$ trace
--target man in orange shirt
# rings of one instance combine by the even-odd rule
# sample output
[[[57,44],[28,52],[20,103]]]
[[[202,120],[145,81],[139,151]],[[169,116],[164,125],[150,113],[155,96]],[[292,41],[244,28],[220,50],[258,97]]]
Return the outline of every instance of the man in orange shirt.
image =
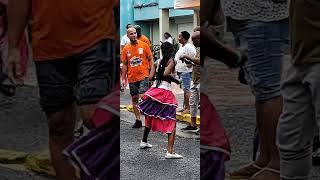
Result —
[[[33,57],[35,62],[40,95],[40,104],[47,116],[49,128],[49,143],[51,158],[56,174],[56,179],[61,180],[76,180],[75,172],[71,165],[62,157],[62,152],[67,146],[73,142],[73,132],[76,120],[76,102],[80,109],[81,117],[88,126],[90,126],[89,121],[94,112],[96,103],[103,97],[107,95],[118,79],[116,71],[116,67],[114,40],[116,39],[116,31],[114,17],[114,12],[119,5],[119,0],[92,0],[88,1],[84,0],[10,0],[8,5],[9,33],[9,56],[7,68],[9,75],[15,82],[20,73],[18,45],[22,34],[28,22],[28,17],[32,16],[32,39]]]
[[[130,40],[130,44],[127,44],[123,49],[121,55],[121,59],[123,63],[122,72],[123,80],[127,74],[128,78],[129,85],[130,91],[132,98],[132,102],[135,115],[136,121],[132,127],[133,128],[138,128],[142,127],[142,123],[140,117],[140,113],[136,106],[139,100],[139,96],[142,97],[144,93],[148,90],[149,86],[149,64],[153,66],[154,62],[152,54],[149,46],[145,43],[137,39],[137,33],[135,28],[130,28],[127,30],[127,34]]]
[[[134,28],[136,29],[137,35],[138,40],[144,42],[151,48],[151,43],[149,39],[144,35],[142,33],[141,27],[139,25],[135,25]]]

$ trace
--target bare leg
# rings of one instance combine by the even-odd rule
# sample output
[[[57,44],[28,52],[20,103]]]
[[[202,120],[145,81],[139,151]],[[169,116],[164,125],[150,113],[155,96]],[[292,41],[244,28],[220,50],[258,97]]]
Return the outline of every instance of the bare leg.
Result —
[[[150,132],[151,128],[147,127],[145,127],[142,141],[145,142],[147,142],[147,139]]]
[[[190,110],[190,106],[189,102],[191,94],[190,92],[186,93],[185,94],[185,100],[184,98],[185,105],[185,109]]]
[[[264,113],[260,116],[264,117],[263,119],[265,126],[263,127],[265,132],[267,142],[266,142],[269,154],[269,160],[268,167],[279,170],[280,162],[278,149],[276,145],[276,132],[278,121],[279,118],[282,111],[282,97],[278,97],[267,101],[263,104],[261,106],[265,109],[261,112]]]
[[[191,117],[191,121],[190,125],[193,127],[197,126],[196,123],[196,117]]]
[[[174,128],[174,131],[172,133],[168,134],[168,142],[167,151],[172,154],[173,152],[174,154],[174,147],[173,149],[174,143],[176,130]]]
[[[259,147],[260,151],[256,161],[254,162],[258,165],[262,167],[266,166],[270,160],[269,143],[268,145],[269,139],[268,141],[269,136],[268,131],[266,128],[266,123],[267,123],[265,115],[265,109],[263,104],[257,102],[255,106],[256,106],[256,118],[258,128],[259,136]]]
[[[132,103],[134,112],[136,119],[137,120],[141,121],[140,117],[140,113],[136,106],[137,105],[139,100],[139,96],[137,95],[133,96],[132,97]]]
[[[91,118],[94,114],[96,107],[96,105],[95,104],[91,104],[89,105],[84,105],[80,106],[80,114],[82,121],[83,119],[83,124],[87,126],[85,127],[91,128],[92,126],[92,125],[89,120],[91,119]]]
[[[73,142],[73,131],[75,126],[76,116],[76,109],[74,104],[66,106],[64,110],[59,112],[47,114],[48,121],[49,127],[49,145],[52,163],[56,173],[56,180],[76,180],[75,170],[63,157],[62,152],[65,148]]]

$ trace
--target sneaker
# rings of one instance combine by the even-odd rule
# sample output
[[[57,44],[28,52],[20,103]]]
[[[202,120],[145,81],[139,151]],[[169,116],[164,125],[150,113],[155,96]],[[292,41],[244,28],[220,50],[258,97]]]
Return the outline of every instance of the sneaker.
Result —
[[[139,120],[135,120],[137,121],[133,124],[132,128],[141,128],[142,126],[142,122]]]
[[[196,135],[200,135],[200,129],[198,129],[195,133]]]
[[[180,159],[184,157],[176,153],[170,154],[172,153],[167,152],[165,158],[168,159]]]
[[[196,126],[194,127],[189,124],[187,127],[181,129],[181,131],[186,132],[191,132],[196,133],[198,131],[198,127]]]
[[[146,142],[141,141],[140,143],[140,147],[141,149],[148,148],[152,148],[152,145]]]
[[[81,137],[84,133],[84,128],[82,125],[80,128],[74,131],[74,137],[77,139]]]

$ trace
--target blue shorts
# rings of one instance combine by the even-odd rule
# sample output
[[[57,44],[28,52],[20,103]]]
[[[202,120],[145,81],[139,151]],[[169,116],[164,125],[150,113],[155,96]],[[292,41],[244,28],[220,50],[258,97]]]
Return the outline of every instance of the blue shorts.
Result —
[[[185,93],[189,93],[190,91],[192,76],[192,72],[182,73],[183,72],[178,72],[177,74],[182,81],[182,88]]]
[[[249,21],[238,21],[238,27],[234,20],[232,25],[236,28],[231,28],[235,37],[236,44],[238,47],[247,48],[249,58],[243,68],[245,72],[246,79],[251,88],[252,92],[256,99],[256,101],[265,101],[280,96],[280,82],[281,80],[284,51],[288,44],[289,40],[288,19],[271,22]]]

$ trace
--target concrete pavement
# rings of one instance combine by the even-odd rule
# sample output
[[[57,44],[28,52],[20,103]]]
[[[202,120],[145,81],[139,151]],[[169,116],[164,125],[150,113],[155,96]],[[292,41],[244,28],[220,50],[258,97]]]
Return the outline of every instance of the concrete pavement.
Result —
[[[174,146],[176,153],[182,155],[184,159],[165,159],[164,157],[166,152],[167,140],[167,135],[163,135],[159,133],[151,132],[147,141],[153,145],[153,147],[148,149],[139,149],[139,144],[143,134],[143,128],[137,129],[132,129],[131,124],[123,120],[121,122],[121,146],[120,144],[121,152],[121,179],[125,180],[148,179],[161,180],[165,179],[172,180],[177,179],[181,180],[190,179],[200,179],[200,166],[199,141],[187,138],[176,137]],[[121,120],[125,117],[121,115]]]

